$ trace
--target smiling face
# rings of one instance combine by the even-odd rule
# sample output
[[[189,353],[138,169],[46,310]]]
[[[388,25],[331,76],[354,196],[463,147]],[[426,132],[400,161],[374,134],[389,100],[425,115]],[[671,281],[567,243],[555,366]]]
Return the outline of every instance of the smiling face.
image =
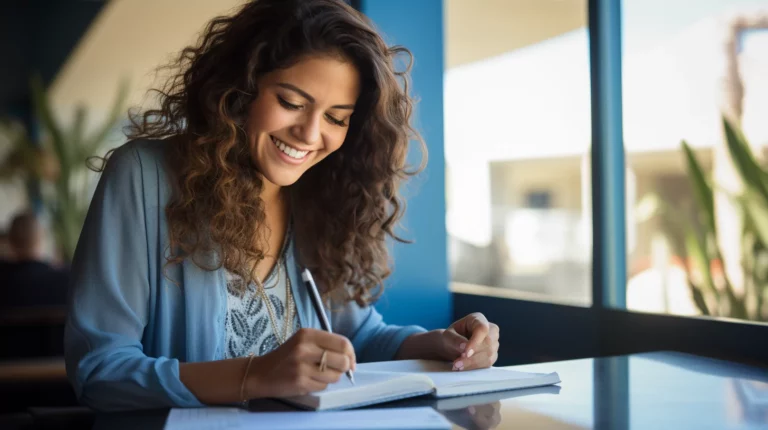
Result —
[[[360,91],[359,75],[357,69],[350,63],[333,56],[315,56],[302,59],[289,68],[272,71],[260,79],[258,97],[250,104],[246,128],[252,160],[267,181],[278,186],[287,186],[296,182],[304,172],[341,147],[346,137],[351,116]]]

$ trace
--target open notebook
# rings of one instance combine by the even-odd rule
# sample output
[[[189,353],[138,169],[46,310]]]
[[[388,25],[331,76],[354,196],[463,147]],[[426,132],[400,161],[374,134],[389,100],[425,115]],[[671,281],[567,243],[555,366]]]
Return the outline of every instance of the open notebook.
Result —
[[[437,398],[453,397],[557,384],[560,380],[557,373],[528,373],[493,367],[486,369],[456,372],[451,370],[451,363],[420,360],[405,360],[362,364],[358,365],[355,375],[356,385],[352,385],[346,377],[322,391],[303,396],[287,397],[282,400],[299,407],[312,410],[324,410],[345,409],[386,402],[399,399],[429,394]]]

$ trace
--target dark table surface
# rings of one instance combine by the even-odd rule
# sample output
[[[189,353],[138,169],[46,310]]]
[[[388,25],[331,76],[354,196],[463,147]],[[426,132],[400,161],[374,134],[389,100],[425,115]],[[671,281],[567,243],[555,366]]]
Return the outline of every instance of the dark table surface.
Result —
[[[768,370],[672,352],[657,352],[618,357],[585,359],[509,367],[518,370],[540,372],[558,371],[562,382],[557,386],[459,398],[437,401],[424,398],[412,399],[381,405],[377,407],[432,406],[448,418],[456,429],[700,429],[768,429]],[[125,413],[96,416],[96,429],[140,428],[147,430],[163,428],[168,410]],[[250,407],[255,410],[288,410],[289,407],[277,402],[256,402]]]

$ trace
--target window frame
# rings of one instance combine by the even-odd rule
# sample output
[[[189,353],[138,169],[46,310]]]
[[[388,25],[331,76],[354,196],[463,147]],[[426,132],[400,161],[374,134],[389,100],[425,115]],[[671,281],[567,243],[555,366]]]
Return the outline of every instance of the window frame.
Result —
[[[499,326],[502,334],[498,365],[507,365],[665,350],[678,351],[768,367],[768,344],[759,340],[768,338],[768,324],[731,320],[635,312],[626,310],[626,246],[625,163],[622,130],[622,47],[621,0],[587,0],[590,58],[592,129],[591,165],[593,230],[592,306],[582,306],[544,297],[540,299],[511,291],[491,293],[489,288],[466,286],[451,283],[452,309],[451,318],[455,320],[473,312],[481,312]],[[344,0],[359,10],[364,9],[362,0]]]
[[[503,365],[617,355],[664,350],[678,351],[761,366],[768,367],[768,343],[759,340],[768,338],[768,324],[721,318],[695,317],[636,312],[626,310],[626,250],[625,163],[622,123],[622,45],[621,0],[588,0],[592,128],[591,165],[592,194],[593,256],[592,305],[588,307],[510,297],[513,293],[501,295],[487,295],[469,292],[467,288],[453,287],[454,320],[472,312],[482,312],[500,327],[503,339],[499,354],[499,365]]]

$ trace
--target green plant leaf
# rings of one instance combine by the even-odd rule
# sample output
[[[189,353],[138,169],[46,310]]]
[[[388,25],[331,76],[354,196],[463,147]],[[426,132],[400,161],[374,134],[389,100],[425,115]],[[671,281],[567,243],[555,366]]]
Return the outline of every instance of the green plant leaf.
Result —
[[[745,319],[747,318],[746,305],[744,299],[737,296],[728,276],[724,271],[723,275],[724,283],[724,297],[729,303],[729,316],[736,318]],[[725,262],[718,248],[716,257],[722,262]],[[721,294],[719,299],[723,300],[723,295]]]
[[[720,296],[715,288],[710,266],[710,262],[705,244],[702,241],[692,227],[688,226],[685,230],[685,241],[686,253],[692,260],[693,265],[702,276],[703,280],[704,288],[706,292],[716,297]]]
[[[112,109],[102,125],[90,138],[85,141],[82,147],[85,155],[81,161],[85,162],[85,158],[94,155],[104,141],[123,118],[125,114],[124,109],[128,94],[129,85],[127,80],[123,80],[120,85],[117,96],[112,106]]]
[[[43,84],[42,79],[39,75],[35,75],[31,80],[31,91],[36,113],[44,128],[50,136],[50,140],[54,150],[60,160],[69,160],[68,150],[62,130],[51,110],[48,98]]]
[[[768,204],[753,190],[747,190],[746,194],[738,200],[742,207],[746,223],[762,243],[768,244]]]
[[[768,201],[768,182],[765,178],[765,173],[758,164],[744,135],[723,116],[723,125],[726,137],[726,143],[732,160],[737,171],[741,177],[746,188],[750,188],[757,192],[763,200]]]
[[[695,199],[701,210],[704,220],[706,229],[710,231],[716,236],[716,230],[713,189],[707,180],[703,170],[694,153],[686,141],[682,141],[681,144],[685,155],[689,177],[693,190]]]
[[[703,314],[708,316],[711,315],[710,311],[706,303],[706,301],[702,292],[699,288],[689,280],[687,284],[688,284],[690,292],[695,304]]]
[[[730,309],[729,316],[734,318],[743,319],[748,319],[748,314],[746,308],[746,304],[744,298],[739,298],[734,294],[732,289],[727,292],[727,296],[729,300],[730,304]]]
[[[72,129],[68,137],[68,143],[69,147],[75,150],[75,160],[66,160],[66,164],[70,165],[74,162],[79,162],[78,159],[81,158],[80,154],[84,141],[85,126],[87,122],[87,109],[83,106],[78,106],[76,109]]]

